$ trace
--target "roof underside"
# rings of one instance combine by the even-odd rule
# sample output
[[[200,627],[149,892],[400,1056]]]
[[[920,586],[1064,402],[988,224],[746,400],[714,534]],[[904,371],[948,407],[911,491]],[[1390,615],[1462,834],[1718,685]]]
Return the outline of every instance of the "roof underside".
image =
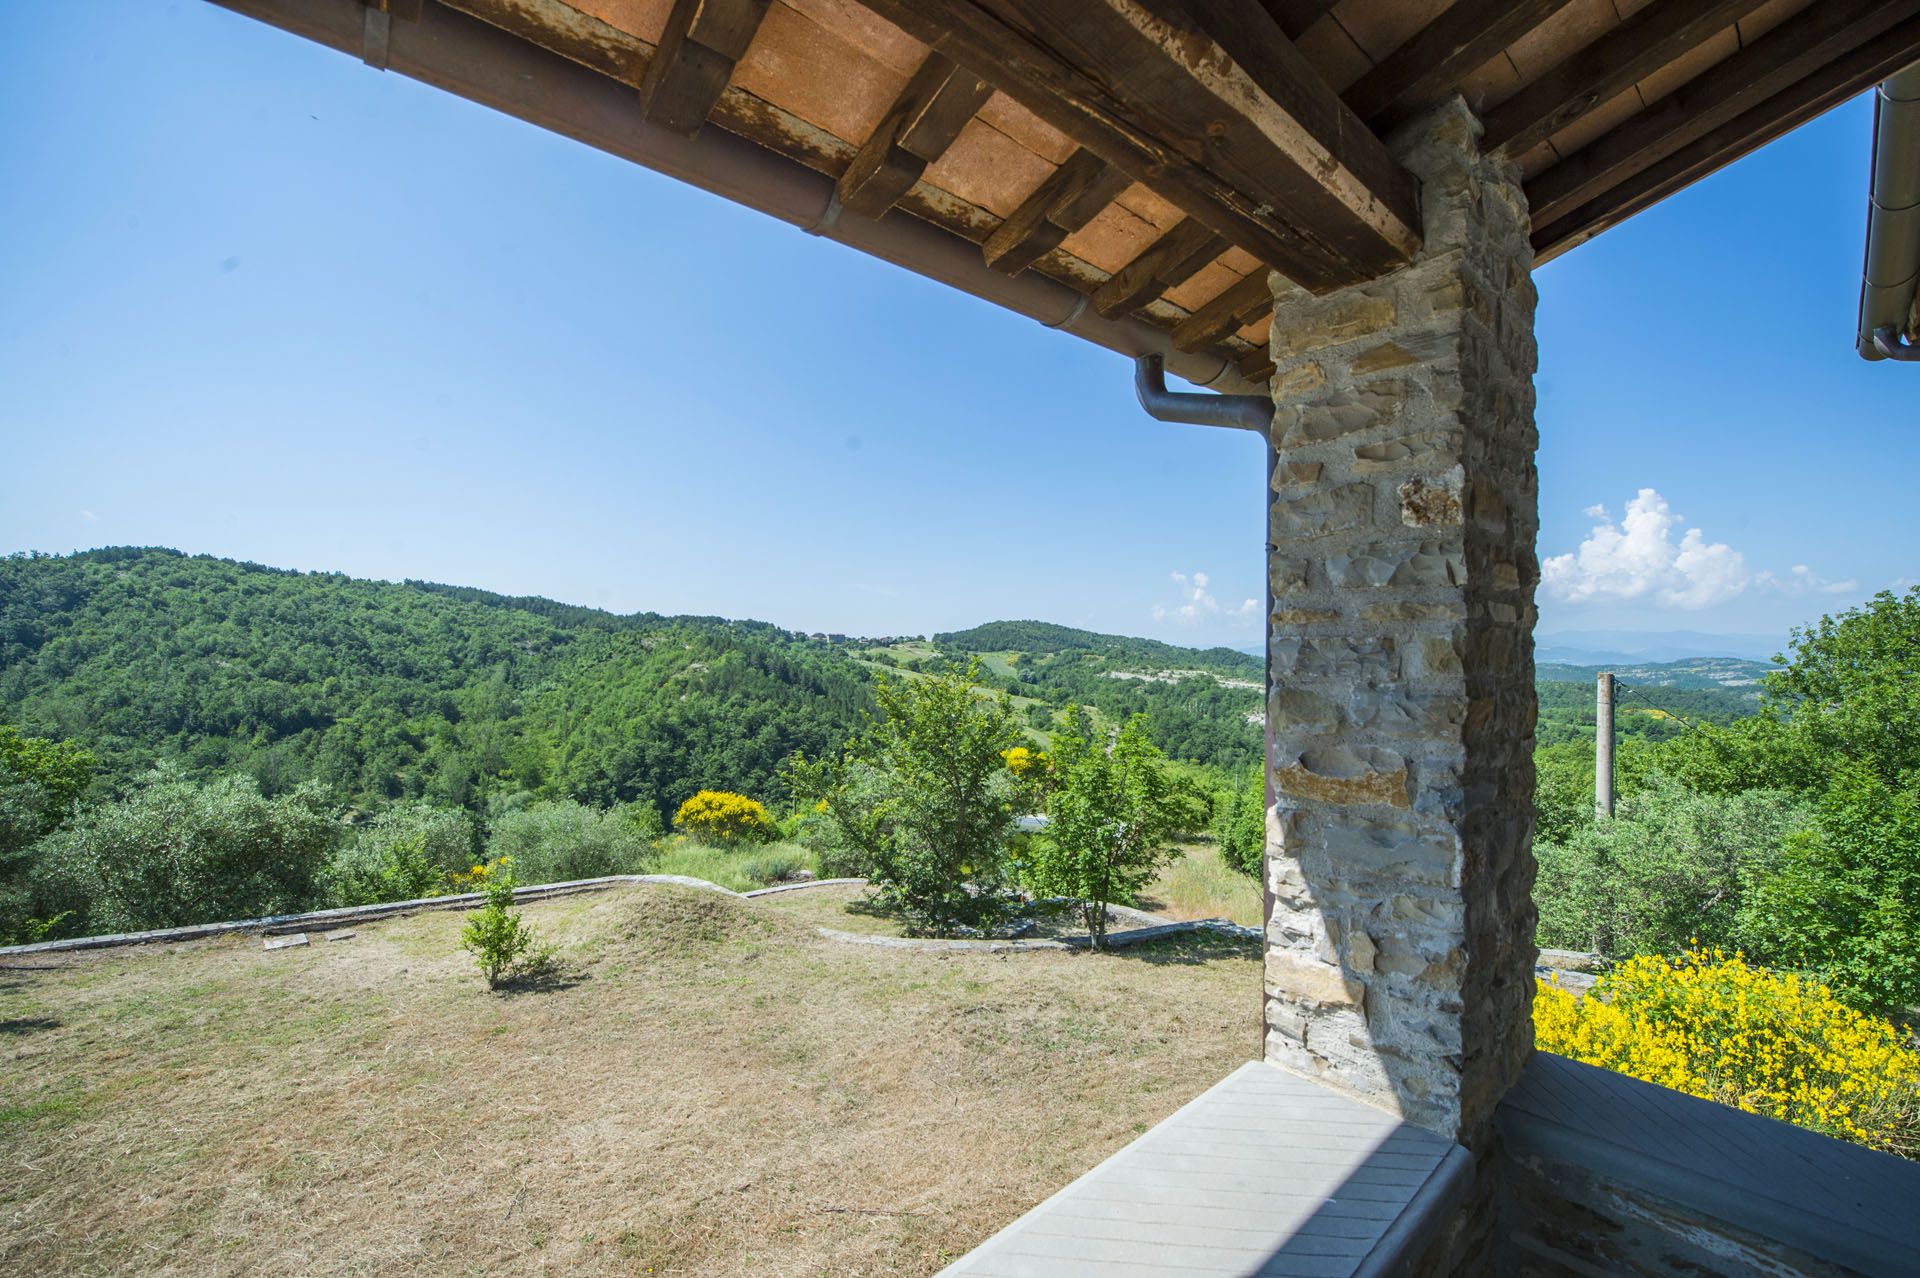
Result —
[[[635,126],[688,135],[719,128],[834,181],[838,218],[880,219],[896,209],[973,245],[999,273],[1036,272],[1087,297],[1091,310],[1163,329],[1178,350],[1214,355],[1256,382],[1267,372],[1268,266],[1316,292],[1374,277],[1405,261],[1420,242],[1416,192],[1381,140],[1400,122],[1456,92],[1479,109],[1488,145],[1513,155],[1525,177],[1540,260],[1562,252],[1920,58],[1919,0],[1088,0],[374,0],[367,33],[396,44],[442,4],[629,88]],[[217,0],[321,39],[301,10],[339,10],[348,0]]]

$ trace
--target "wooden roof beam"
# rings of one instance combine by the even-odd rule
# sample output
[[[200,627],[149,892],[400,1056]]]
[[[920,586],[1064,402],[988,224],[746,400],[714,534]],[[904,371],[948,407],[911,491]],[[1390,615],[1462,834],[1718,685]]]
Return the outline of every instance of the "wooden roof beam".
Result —
[[[1197,309],[1174,329],[1173,338],[1176,348],[1191,352],[1207,348],[1226,335],[1238,331],[1272,308],[1273,298],[1268,273],[1263,270],[1256,270]]]
[[[744,56],[770,4],[770,0],[675,0],[662,36],[640,86],[644,118],[689,138],[698,132],[729,83],[736,63]]]
[[[1503,146],[1520,155],[1746,16],[1766,0],[1665,0],[1642,9],[1612,32],[1568,57],[1486,115],[1483,145],[1489,149]]]
[[[1139,308],[1186,280],[1228,247],[1226,241],[1197,219],[1187,218],[1157,239],[1099,287],[1092,295],[1092,305],[1099,314],[1110,318]]]
[[[1390,127],[1452,92],[1462,79],[1564,7],[1571,0],[1457,0],[1360,78],[1344,95],[1345,104],[1376,128]]]
[[[1093,153],[1149,185],[1196,220],[1309,289],[1322,292],[1376,277],[1406,263],[1421,242],[1415,182],[1294,48],[1258,0],[1213,0],[1204,6],[1165,0],[865,0],[870,8],[997,87]]]
[[[1863,91],[1920,59],[1920,17],[1915,15],[1704,135],[1608,191],[1606,195],[1535,231],[1536,258],[1544,259],[1561,253]]]
[[[1082,228],[1130,185],[1133,180],[1090,151],[1080,149],[1048,177],[987,239],[982,247],[988,265],[1010,274],[1017,274],[1060,244],[1068,235]]]
[[[1871,41],[1920,10],[1920,0],[1820,0],[1586,146],[1535,175],[1525,186],[1536,233],[1584,206],[1605,207],[1603,197],[1628,180]],[[1559,234],[1541,242],[1556,243],[1565,236]]]
[[[1275,19],[1288,39],[1296,40],[1317,21],[1331,11],[1340,0],[1261,0],[1262,7]]]
[[[839,198],[844,209],[866,217],[880,217],[914,186],[928,166],[942,155],[992,93],[992,86],[935,52],[929,54],[846,170],[839,183]]]

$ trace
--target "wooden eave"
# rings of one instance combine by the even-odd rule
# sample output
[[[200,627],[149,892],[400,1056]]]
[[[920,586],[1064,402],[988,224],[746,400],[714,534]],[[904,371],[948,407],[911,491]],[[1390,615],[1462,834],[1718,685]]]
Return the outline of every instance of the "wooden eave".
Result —
[[[633,117],[686,136],[717,127],[832,179],[841,218],[880,218],[898,210],[980,247],[983,263],[1004,274],[1031,271],[1078,291],[1101,316],[1128,315],[1166,331],[1179,351],[1207,351],[1256,380],[1266,372],[1267,269],[1321,292],[1384,274],[1409,259],[1420,239],[1416,185],[1391,159],[1385,139],[1397,125],[1453,94],[1464,95],[1524,176],[1540,260],[1573,246],[1920,58],[1920,0],[861,0],[372,0],[395,23],[414,21],[421,5],[442,4],[632,89]],[[216,0],[298,30],[287,10],[341,0]]]

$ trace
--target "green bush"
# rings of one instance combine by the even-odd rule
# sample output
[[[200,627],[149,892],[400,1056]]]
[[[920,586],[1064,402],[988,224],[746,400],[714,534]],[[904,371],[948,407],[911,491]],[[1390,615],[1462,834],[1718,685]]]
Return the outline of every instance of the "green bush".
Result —
[[[1228,865],[1254,878],[1260,877],[1265,844],[1265,815],[1266,801],[1264,767],[1257,763],[1248,770],[1240,784],[1216,797],[1211,832],[1222,857]]]
[[[880,711],[840,756],[814,760],[797,755],[789,763],[788,782],[797,798],[816,803],[827,822],[821,864],[832,873],[847,871],[866,876],[883,906],[897,910],[911,929],[948,935],[962,927],[987,925],[1008,909],[1006,856],[1023,795],[1003,756],[1024,739],[1009,699],[984,692],[977,663],[965,669],[951,668],[944,677],[897,682],[879,677],[874,690]]]
[[[91,932],[132,931],[291,912],[311,907],[319,896],[319,881],[339,831],[323,790],[311,783],[274,799],[262,797],[251,778],[230,777],[199,785],[171,770],[159,769],[123,800],[82,811],[70,826],[36,844],[33,880],[41,917],[72,908],[78,925]]]
[[[532,976],[553,966],[553,950],[537,945],[537,937],[518,910],[513,908],[515,881],[510,862],[500,864],[487,875],[485,882],[486,903],[481,910],[469,916],[462,934],[462,947],[472,953],[490,989],[496,989],[518,978]]]
[[[1693,941],[1759,956],[1773,949],[1770,924],[1751,907],[1752,892],[1774,871],[1787,838],[1808,825],[1811,814],[1789,795],[1774,791],[1748,791],[1730,795],[1699,794],[1664,776],[1618,802],[1614,819],[1580,826],[1564,844],[1541,840],[1535,846],[1538,874],[1534,894],[1539,912],[1538,942],[1543,946],[1595,951],[1612,956],[1680,953]]]
[[[1130,717],[1111,740],[1077,706],[1069,706],[1052,740],[1053,782],[1047,800],[1048,825],[1033,840],[1027,883],[1038,896],[1064,896],[1079,900],[1093,947],[1104,950],[1108,904],[1131,904],[1136,894],[1176,852],[1172,839],[1186,816],[1186,804],[1161,752],[1148,741],[1144,714]]]
[[[641,831],[642,827],[621,810],[604,811],[570,801],[539,803],[523,810],[499,814],[491,821],[487,849],[489,858],[510,858],[516,880],[537,884],[646,872],[654,857],[653,845]]]
[[[326,872],[327,898],[335,904],[347,906],[406,900],[443,894],[451,890],[451,876],[468,869],[477,854],[477,828],[472,818],[462,810],[412,803],[388,809],[363,828],[334,856]]]
[[[1812,973],[1855,1006],[1914,1020],[1920,1011],[1920,791],[1888,785],[1867,765],[1849,761],[1838,769],[1817,804],[1815,825],[1787,840],[1777,873],[1761,886],[1751,910],[1775,935],[1776,962]]]

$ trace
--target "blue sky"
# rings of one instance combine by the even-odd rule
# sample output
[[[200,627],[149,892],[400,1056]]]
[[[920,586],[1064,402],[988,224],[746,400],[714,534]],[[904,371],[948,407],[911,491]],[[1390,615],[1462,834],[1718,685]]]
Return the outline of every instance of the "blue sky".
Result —
[[[1253,436],[1150,422],[1134,407],[1124,360],[664,178],[195,0],[20,7],[0,56],[0,277],[0,551],[152,543],[289,567],[440,580],[607,607],[756,617],[806,629],[907,634],[1023,615],[1198,644],[1258,642],[1262,569],[1262,451]],[[1539,271],[1542,632],[1581,627],[1777,632],[1916,576],[1919,371],[1862,362],[1851,351],[1864,220],[1869,107],[1858,100]]]

